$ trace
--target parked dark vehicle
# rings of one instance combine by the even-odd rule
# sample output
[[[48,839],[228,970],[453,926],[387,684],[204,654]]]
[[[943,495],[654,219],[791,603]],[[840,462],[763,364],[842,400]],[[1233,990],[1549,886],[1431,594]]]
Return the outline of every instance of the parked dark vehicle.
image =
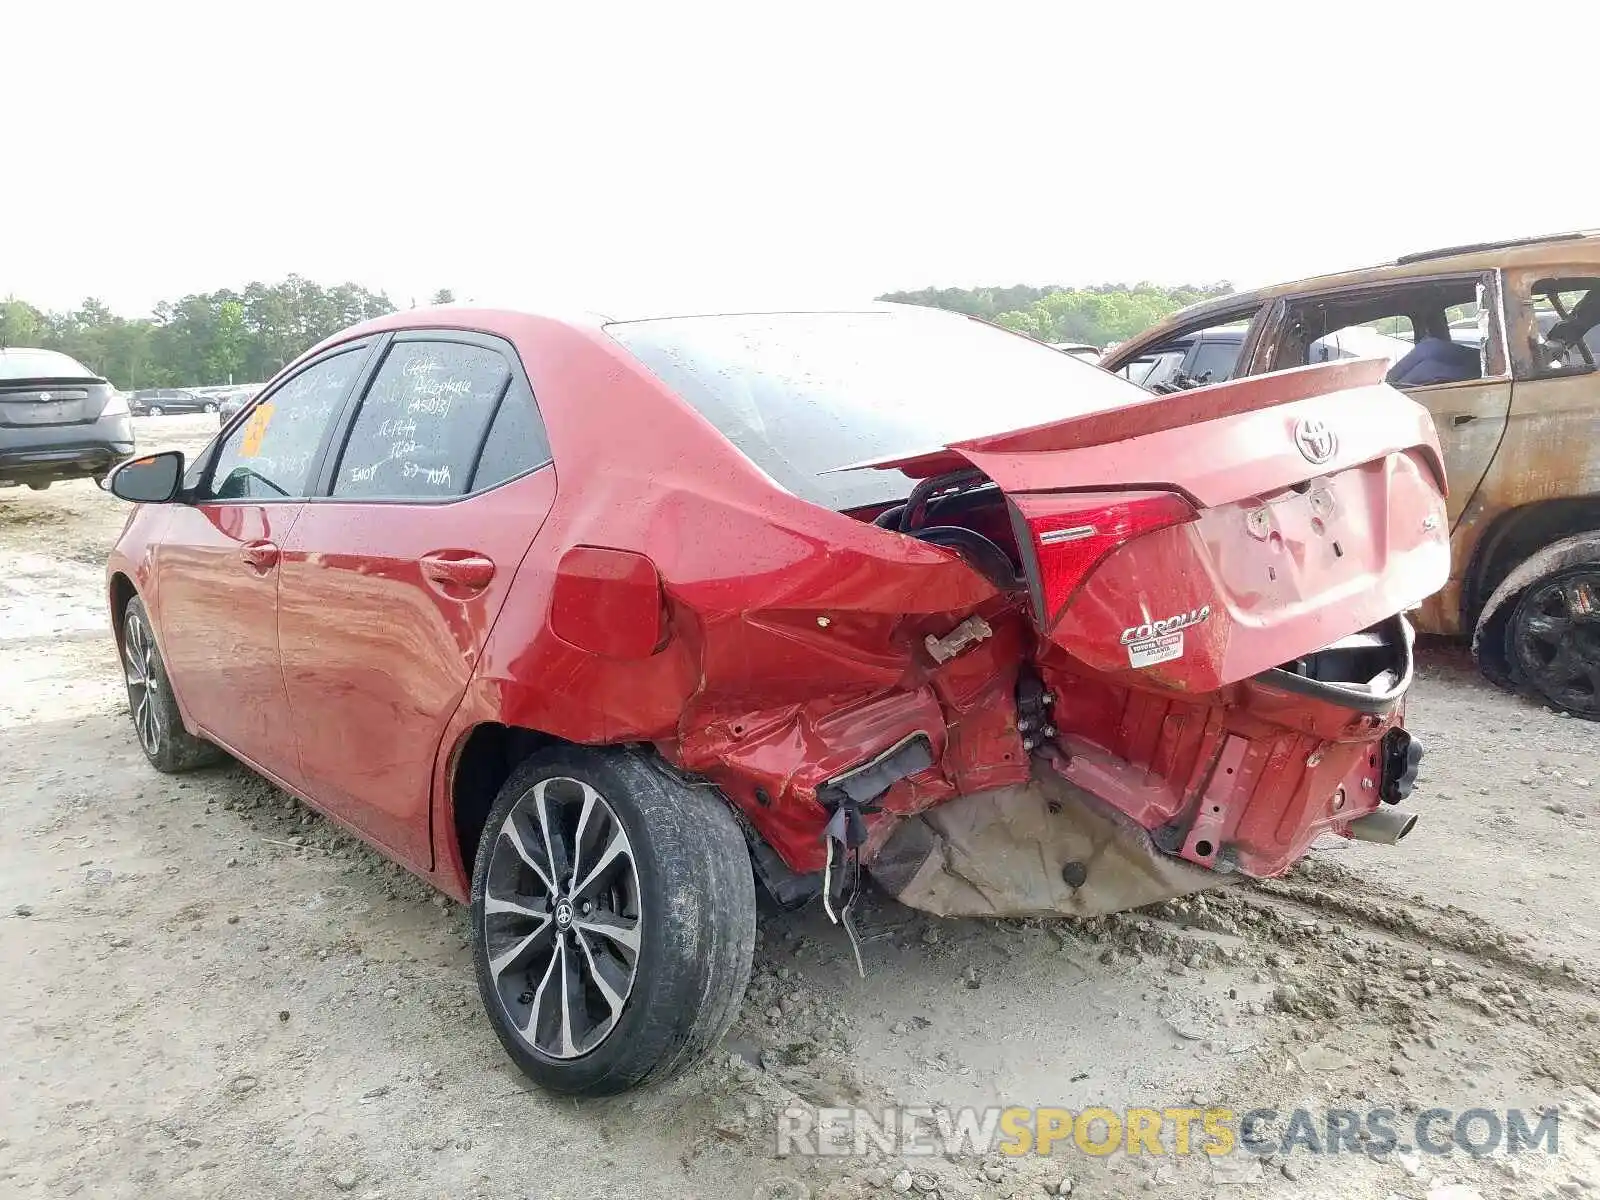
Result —
[[[67,355],[45,349],[0,347],[0,487],[24,484],[40,490],[57,481],[83,477],[101,478],[135,451],[128,401],[105,379]]]
[[[200,395],[188,389],[174,388],[139,389],[132,394],[130,402],[133,412],[140,415],[157,416],[174,413],[217,412],[220,406],[215,398]]]
[[[260,390],[260,385],[251,385],[232,388],[220,394],[217,399],[219,413],[224,421],[228,420],[249,403]]]

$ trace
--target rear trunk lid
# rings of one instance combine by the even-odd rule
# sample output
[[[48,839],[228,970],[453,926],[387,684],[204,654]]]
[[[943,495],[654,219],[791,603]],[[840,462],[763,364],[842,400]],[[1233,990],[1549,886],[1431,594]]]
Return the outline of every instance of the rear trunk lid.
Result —
[[[1330,363],[1226,383],[1022,430],[952,444],[943,452],[871,465],[927,476],[972,465],[1005,492],[1037,623],[1050,640],[1090,667],[1192,692],[1210,691],[1304,656],[1414,606],[1445,583],[1449,566],[1444,474],[1437,436],[1426,410],[1383,383],[1384,363],[1367,360]]]
[[[59,426],[91,423],[97,420],[110,397],[111,387],[105,380],[93,377],[67,379],[49,378],[23,379],[0,379],[0,426],[21,427]]]

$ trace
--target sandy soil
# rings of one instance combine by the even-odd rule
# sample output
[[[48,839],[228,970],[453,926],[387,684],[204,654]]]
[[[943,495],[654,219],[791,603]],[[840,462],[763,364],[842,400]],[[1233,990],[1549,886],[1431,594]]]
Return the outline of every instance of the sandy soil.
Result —
[[[863,917],[867,978],[858,979],[844,938],[818,911],[764,918],[755,979],[739,1024],[714,1058],[668,1087],[597,1104],[555,1100],[524,1085],[479,1015],[463,912],[238,766],[171,780],[148,768],[134,739],[103,611],[100,563],[126,512],[88,483],[0,494],[0,1196],[725,1197],[1043,1197],[1070,1183],[1073,1197],[1172,1195],[1411,1198],[1600,1196],[1600,760],[1597,729],[1492,690],[1457,649],[1428,648],[1410,723],[1431,747],[1414,805],[1424,821],[1401,848],[1338,843],[1283,879],[1099,922],[939,922],[876,899]],[[780,1108],[835,1103],[957,1106],[967,1104],[1365,1108],[1558,1108],[1559,1155],[1294,1154],[1287,1157],[1088,1157],[1069,1147],[1050,1158],[777,1158],[773,1125]],[[198,449],[216,426],[201,416],[141,420],[141,444]]]

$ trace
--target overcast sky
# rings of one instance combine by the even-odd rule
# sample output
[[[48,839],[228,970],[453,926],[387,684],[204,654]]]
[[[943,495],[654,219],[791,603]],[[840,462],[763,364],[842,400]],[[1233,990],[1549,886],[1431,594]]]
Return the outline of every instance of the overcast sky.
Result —
[[[1580,65],[1600,42],[1600,4],[1175,4],[1168,20],[1151,4],[804,3],[385,3],[16,2],[6,11],[4,179],[0,186],[0,292],[59,308],[92,295],[131,315],[160,299],[299,273],[325,283],[354,280],[408,304],[445,285],[470,298],[543,298],[619,311],[675,304],[830,303],[916,286],[1125,281],[1264,283],[1459,242],[1600,225],[1599,170]]]

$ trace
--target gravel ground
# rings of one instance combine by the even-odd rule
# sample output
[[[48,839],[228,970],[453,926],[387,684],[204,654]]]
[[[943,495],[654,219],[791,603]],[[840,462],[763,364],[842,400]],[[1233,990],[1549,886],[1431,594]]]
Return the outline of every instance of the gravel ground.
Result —
[[[171,779],[150,770],[136,746],[102,608],[101,564],[126,510],[87,482],[0,495],[0,1123],[0,1196],[725,1197],[993,1197],[1193,1195],[1445,1199],[1600,1195],[1600,887],[1600,767],[1596,729],[1492,690],[1457,648],[1427,647],[1410,722],[1431,749],[1414,803],[1424,820],[1399,849],[1338,842],[1286,877],[1098,922],[936,921],[877,898],[863,915],[863,981],[839,932],[817,911],[764,917],[753,985],[738,1026],[713,1059],[667,1087],[604,1102],[557,1101],[524,1085],[478,1013],[464,912],[238,766]],[[1470,1155],[1108,1156],[805,1159],[776,1157],[774,1120],[786,1107],[829,1104],[1186,1106],[1354,1108],[1557,1108],[1560,1154]],[[141,446],[198,449],[215,429],[215,417],[141,419]]]

